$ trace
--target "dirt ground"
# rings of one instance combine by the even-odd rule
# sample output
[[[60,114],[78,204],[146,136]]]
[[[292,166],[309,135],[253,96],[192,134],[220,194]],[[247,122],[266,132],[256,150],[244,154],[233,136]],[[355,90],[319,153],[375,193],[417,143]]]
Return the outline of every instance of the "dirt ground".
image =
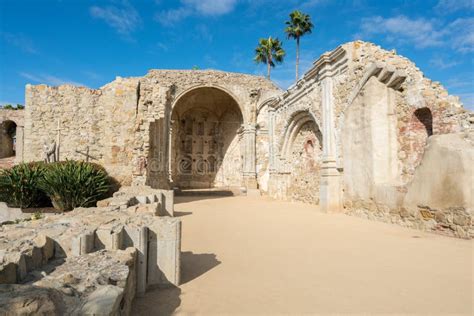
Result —
[[[473,241],[450,238],[343,215],[320,213],[317,207],[303,204],[274,201],[264,198],[236,197],[183,197],[177,199],[176,212],[183,222],[182,249],[182,282],[181,287],[149,291],[144,298],[135,299],[132,315],[252,315],[351,314],[472,315],[474,311],[473,278]]]

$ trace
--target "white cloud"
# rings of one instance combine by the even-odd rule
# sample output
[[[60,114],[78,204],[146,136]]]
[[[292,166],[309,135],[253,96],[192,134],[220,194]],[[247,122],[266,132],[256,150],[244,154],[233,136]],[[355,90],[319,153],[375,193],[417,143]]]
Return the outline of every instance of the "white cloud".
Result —
[[[234,8],[237,2],[236,0],[182,0],[182,3],[186,6],[192,7],[199,13],[203,15],[211,16],[222,15],[231,12]]]
[[[5,41],[11,45],[17,47],[23,51],[27,53],[33,54],[37,54],[38,52],[34,45],[33,41],[31,39],[24,35],[20,33],[21,34],[14,34],[6,32],[0,32],[0,37]]]
[[[460,18],[448,24],[443,24],[439,21],[420,18],[412,19],[403,15],[386,18],[378,16],[367,18],[363,18],[360,27],[360,32],[355,35],[355,39],[361,39],[370,38],[376,35],[380,35],[384,36],[386,41],[399,45],[409,44],[413,45],[417,48],[425,48],[443,46],[451,47],[458,52],[465,53],[474,51],[474,18]]]
[[[197,37],[202,39],[208,42],[212,42],[213,41],[213,37],[207,26],[203,24],[200,24],[195,27],[195,29]]]
[[[310,8],[324,4],[328,3],[327,2],[327,0],[308,0],[300,5],[301,7],[305,9]]]
[[[191,15],[193,14],[193,12],[190,8],[186,7],[181,7],[176,9],[172,9],[155,14],[155,20],[159,22],[161,24],[165,26],[171,26]]]
[[[474,18],[459,18],[453,22],[448,25],[447,29],[451,38],[451,43],[456,50],[460,52],[465,53],[474,52]]]
[[[234,10],[238,0],[180,0],[180,7],[164,11],[158,12],[155,16],[155,20],[156,20],[163,25],[170,26],[190,16],[196,15],[201,16],[218,16],[226,14]]]
[[[108,25],[116,30],[120,34],[124,35],[128,35],[141,25],[142,21],[140,16],[138,12],[127,0],[123,0],[120,6],[112,6],[112,5],[104,7],[94,6],[90,7],[90,14],[95,18],[101,19],[105,21]]]
[[[69,84],[77,86],[87,86],[82,83],[63,78],[60,78],[49,74],[45,74],[35,75],[30,73],[24,72],[20,72],[19,75],[30,81],[35,83],[46,84],[56,86],[58,85]]]
[[[388,41],[398,43],[398,44],[411,43],[420,48],[439,46],[443,43],[442,38],[445,32],[438,31],[436,30],[433,22],[423,18],[411,19],[403,15],[393,17],[385,18],[378,16],[362,19],[361,28],[360,26],[361,32],[355,36],[359,38],[370,37],[378,34],[385,35]]]
[[[442,57],[438,56],[434,56],[434,57],[429,60],[431,61],[429,61],[432,66],[442,69],[446,69],[451,68],[461,63],[457,61],[445,61]]]
[[[442,14],[455,12],[461,10],[474,10],[474,1],[472,0],[440,0],[436,6],[435,7],[436,10]]]

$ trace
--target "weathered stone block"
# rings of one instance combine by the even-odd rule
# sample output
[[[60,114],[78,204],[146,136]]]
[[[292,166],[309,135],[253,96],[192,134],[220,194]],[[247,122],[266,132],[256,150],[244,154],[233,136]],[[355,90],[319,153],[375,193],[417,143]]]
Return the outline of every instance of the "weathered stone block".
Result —
[[[99,315],[110,316],[121,315],[120,303],[121,303],[123,296],[123,289],[119,287],[111,285],[106,285],[99,288],[90,294],[83,306],[80,313],[84,315]]]
[[[178,286],[180,281],[180,267],[181,245],[181,221],[176,218],[160,218],[160,220],[156,221],[152,227],[150,225],[148,263],[148,285],[154,285],[163,286],[172,284]]]
[[[41,234],[36,237],[34,241],[35,245],[41,249],[42,253],[43,260],[43,264],[48,262],[54,255],[54,250],[55,248],[53,240],[47,236],[43,234]]]
[[[11,262],[4,264],[0,266],[0,284],[13,284],[17,283],[17,265]]]

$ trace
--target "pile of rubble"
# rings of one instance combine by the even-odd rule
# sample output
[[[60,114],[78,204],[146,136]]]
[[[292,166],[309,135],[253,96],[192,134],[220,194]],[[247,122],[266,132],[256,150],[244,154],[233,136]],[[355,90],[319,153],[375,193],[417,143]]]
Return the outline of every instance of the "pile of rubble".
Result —
[[[67,213],[46,215],[41,219],[0,226],[0,313],[19,312],[26,315],[39,313],[68,314],[85,314],[128,315],[134,295],[143,295],[149,286],[179,285],[181,224],[179,219],[173,217],[173,192],[142,187],[123,188],[111,198],[99,202],[96,208],[79,208]]]

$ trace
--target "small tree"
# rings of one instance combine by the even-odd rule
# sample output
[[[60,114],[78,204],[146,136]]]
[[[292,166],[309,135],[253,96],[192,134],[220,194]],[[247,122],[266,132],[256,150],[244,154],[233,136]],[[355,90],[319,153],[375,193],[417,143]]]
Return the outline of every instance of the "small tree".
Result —
[[[285,29],[285,33],[287,33],[287,37],[296,39],[296,82],[299,78],[298,70],[299,66],[299,54],[300,38],[307,33],[311,33],[314,26],[311,21],[311,19],[309,15],[301,12],[301,11],[296,10],[290,13],[290,21],[285,22],[287,26]]]
[[[259,40],[259,45],[256,47],[254,61],[257,63],[263,63],[267,64],[267,78],[270,79],[270,73],[271,67],[275,67],[275,63],[282,63],[285,55],[285,52],[282,47],[282,44],[278,38],[272,38],[271,36],[267,39],[263,38]]]

